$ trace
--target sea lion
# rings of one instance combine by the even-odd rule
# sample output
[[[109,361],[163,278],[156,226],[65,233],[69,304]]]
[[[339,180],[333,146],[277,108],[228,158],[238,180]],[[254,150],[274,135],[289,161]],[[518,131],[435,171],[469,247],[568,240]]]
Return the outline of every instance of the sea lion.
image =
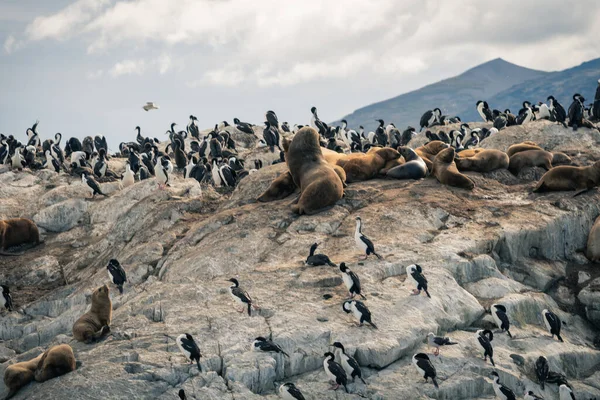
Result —
[[[552,167],[552,161],[553,157],[552,153],[542,150],[526,150],[514,154],[510,157],[509,170],[512,174],[517,175],[524,167],[541,167],[549,171]]]
[[[553,168],[544,174],[532,192],[561,191],[577,190],[579,192],[588,190],[596,186],[600,183],[600,160],[592,165],[586,167],[564,166],[558,166]]]
[[[26,243],[30,243],[39,244],[40,242],[38,229],[35,223],[29,219],[21,218],[12,218],[14,219],[0,220],[0,255],[20,255],[2,252],[10,247]]]
[[[76,340],[87,343],[91,343],[98,340],[110,332],[109,326],[111,321],[112,311],[112,303],[110,299],[108,286],[106,284],[96,289],[92,294],[92,302],[90,310],[81,316],[73,325],[73,335]]]
[[[511,145],[508,149],[506,153],[509,157],[519,152],[530,150],[544,150],[534,142],[530,141],[525,141],[520,143]]]
[[[34,379],[35,372],[43,355],[42,353],[36,357],[28,361],[21,362],[10,365],[7,367],[4,373],[4,380],[5,386],[9,389],[9,393],[5,398],[5,400],[9,399],[15,395],[18,391],[21,388],[30,382]]]
[[[259,196],[257,200],[260,202],[268,202],[285,198],[294,192],[297,186],[294,182],[292,177],[289,171],[287,171],[280,175],[272,182],[267,190]]]
[[[67,344],[61,344],[50,348],[43,354],[38,364],[34,374],[34,377],[37,382],[42,382],[68,373],[74,371],[76,368],[76,361],[71,347]]]
[[[460,157],[471,157],[480,152],[484,150],[483,148],[475,148],[473,149],[467,149],[459,151],[457,154]]]
[[[455,156],[455,152],[454,148],[450,147],[439,152],[433,162],[432,174],[436,177],[439,182],[446,185],[453,186],[470,190],[474,188],[474,182],[469,178],[458,171],[454,160]]]
[[[562,165],[568,165],[572,163],[572,161],[570,157],[564,153],[560,152],[552,152],[552,164],[553,166]]]
[[[323,157],[319,143],[319,134],[312,127],[303,127],[298,131],[289,145],[286,154],[286,162],[294,182],[300,189],[300,195],[292,206],[292,211],[300,215],[305,214],[309,215],[317,213],[324,208],[335,204],[343,195],[343,183],[338,172]]]
[[[415,151],[427,165],[429,171],[432,171],[433,165],[433,161],[438,153],[443,150],[451,146],[443,142],[438,140],[434,140],[422,146],[418,147]]]
[[[587,242],[586,255],[589,260],[593,262],[600,262],[600,216],[595,221],[590,231]]]
[[[346,172],[347,182],[365,181],[376,177],[380,170],[384,168],[387,162],[393,160],[400,158],[400,154],[397,150],[390,148],[379,148],[379,149],[369,152],[361,157],[352,158],[346,162],[343,166],[344,171]]]
[[[403,164],[387,171],[386,175],[396,179],[420,179],[425,177],[428,171],[426,164],[417,154],[414,150],[406,146],[398,147],[400,155],[407,161]]]
[[[457,168],[461,171],[489,172],[499,169],[506,169],[509,165],[509,158],[507,154],[499,150],[491,149],[485,149],[477,153],[471,157],[460,157],[455,160]]]

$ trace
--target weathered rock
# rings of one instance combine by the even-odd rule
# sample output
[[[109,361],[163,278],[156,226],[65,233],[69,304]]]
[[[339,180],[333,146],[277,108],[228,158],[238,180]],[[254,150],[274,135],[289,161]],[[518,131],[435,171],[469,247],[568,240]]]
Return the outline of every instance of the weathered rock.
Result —
[[[43,209],[33,217],[35,223],[48,231],[55,232],[62,232],[67,231],[76,226],[87,210],[88,207],[86,201],[79,199],[69,199]]]

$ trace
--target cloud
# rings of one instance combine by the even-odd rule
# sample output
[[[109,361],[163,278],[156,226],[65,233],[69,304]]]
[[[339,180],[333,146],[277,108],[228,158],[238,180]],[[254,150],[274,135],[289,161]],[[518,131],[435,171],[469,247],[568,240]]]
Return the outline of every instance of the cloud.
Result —
[[[16,39],[13,35],[9,35],[5,41],[4,45],[4,49],[7,54],[9,54],[13,52],[18,46],[17,40]]]
[[[114,78],[125,75],[138,75],[143,74],[146,68],[146,64],[145,61],[140,59],[141,60],[124,60],[115,64],[110,70],[109,74]]]
[[[89,71],[86,75],[86,77],[91,80],[95,80],[100,78],[103,76],[104,72],[102,69],[97,69],[99,70]]]
[[[159,73],[162,75],[169,71],[171,69],[172,65],[171,57],[167,55],[163,55],[156,60],[156,64],[158,65]]]

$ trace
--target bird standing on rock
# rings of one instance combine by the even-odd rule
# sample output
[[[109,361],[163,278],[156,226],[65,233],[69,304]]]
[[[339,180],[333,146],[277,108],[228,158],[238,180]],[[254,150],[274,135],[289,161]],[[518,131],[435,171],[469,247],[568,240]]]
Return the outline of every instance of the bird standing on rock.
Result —
[[[371,254],[375,255],[378,259],[383,259],[380,255],[375,252],[374,244],[367,236],[362,233],[362,221],[360,217],[356,217],[355,240],[356,245],[358,249],[365,253],[363,260],[366,260],[369,255]]]
[[[190,360],[190,363],[196,361],[197,365],[199,371],[202,371],[200,363],[200,359],[202,356],[200,350],[193,337],[190,334],[186,333],[178,336],[176,340],[177,345],[186,358],[186,359]]]
[[[556,335],[560,342],[564,342],[560,334],[562,322],[556,314],[546,309],[542,310],[542,317],[544,321],[546,327],[549,332],[552,336],[552,339]]]
[[[253,303],[252,299],[246,291],[240,287],[237,279],[232,278],[228,280],[234,284],[228,288],[231,296],[236,303],[245,307],[247,307],[247,312],[250,317],[251,315],[251,309],[257,307]],[[237,312],[244,313],[244,308],[243,307],[242,310]]]
[[[434,385],[436,389],[439,388],[436,378],[437,375],[436,370],[429,358],[425,353],[418,353],[413,356],[412,361],[415,366],[417,370],[424,378],[426,383],[428,380],[428,378],[431,378]]]
[[[5,285],[1,285],[2,291],[2,295],[0,298],[0,303],[2,308],[6,308],[9,312],[12,311],[13,307],[12,296],[11,298],[9,287]]]
[[[491,362],[494,367],[495,365],[493,358],[493,348],[491,342],[493,339],[493,333],[489,330],[478,330],[476,333],[476,338],[481,346],[484,350],[484,361],[487,361],[488,356]]]
[[[355,273],[349,269],[343,261],[340,265],[340,270],[342,273],[342,279],[350,295],[350,298],[354,298],[357,295],[361,296],[363,299],[367,299],[361,292],[361,286],[359,278]]]
[[[414,264],[406,267],[407,274],[411,279],[415,285],[417,289],[413,289],[413,295],[419,295],[423,290],[430,299],[431,297],[428,291],[428,282],[422,273],[422,269],[420,265]]]
[[[336,342],[332,344],[336,349],[340,363],[347,375],[351,377],[353,382],[357,376],[365,385],[366,383],[362,376],[362,372],[358,363],[354,358],[346,354],[344,346],[340,342]]]
[[[493,318],[498,328],[502,330],[502,332],[506,331],[510,338],[513,338],[509,330],[510,326],[510,322],[507,315],[505,306],[498,304],[493,304],[490,309]]]
[[[352,314],[359,322],[359,326],[362,326],[364,322],[370,324],[374,329],[378,329],[376,325],[371,321],[371,313],[364,303],[360,301],[354,300],[349,300],[344,302],[342,307],[344,312]]]
[[[347,384],[347,377],[346,373],[343,368],[339,363],[335,362],[335,357],[333,353],[329,352],[323,354],[325,358],[323,362],[325,372],[329,379],[336,384],[330,389],[335,390],[341,385],[343,385],[346,392],[348,393]]]
[[[257,337],[252,344],[251,350],[253,351],[281,353],[289,358],[289,355],[278,345],[272,341],[267,339],[263,337]]]
[[[123,294],[123,284],[127,281],[126,274],[124,270],[117,259],[111,259],[107,265],[107,269],[109,277],[112,283],[116,285],[120,293]]]
[[[433,332],[429,332],[427,336],[428,345],[432,347],[436,348],[434,355],[437,356],[439,355],[439,350],[441,346],[451,345],[455,345],[459,343],[454,342],[453,343],[449,337],[443,337],[435,336]]]
[[[91,175],[82,174],[82,182],[88,186],[88,187],[91,191],[91,196],[93,199],[96,194],[99,194],[103,196],[108,197],[107,195],[102,192],[98,183],[95,179],[91,177]]]
[[[498,372],[492,371],[490,376],[493,380],[493,385],[495,394],[497,398],[504,400],[516,400],[516,396],[512,390],[506,386],[500,383]]]
[[[306,260],[305,264],[311,266],[318,266],[327,265],[331,266],[336,267],[336,264],[331,261],[327,255],[321,254],[314,254],[318,246],[318,243],[313,243],[310,248],[310,253]]]
[[[285,383],[279,386],[278,392],[281,398],[285,400],[305,400],[305,398],[299,389],[292,383]]]

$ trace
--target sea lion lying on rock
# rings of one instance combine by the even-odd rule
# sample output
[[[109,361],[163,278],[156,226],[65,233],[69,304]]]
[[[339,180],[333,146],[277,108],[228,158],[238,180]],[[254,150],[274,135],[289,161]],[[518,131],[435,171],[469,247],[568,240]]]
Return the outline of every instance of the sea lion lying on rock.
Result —
[[[339,167],[335,168],[325,160],[322,154],[318,134],[313,128],[305,127],[297,132],[286,151],[286,160],[289,170],[294,182],[300,189],[300,195],[292,206],[292,211],[300,215],[305,214],[309,215],[314,214],[326,207],[333,205],[343,197],[343,170]]]
[[[506,169],[509,165],[509,158],[507,154],[499,150],[489,149],[485,149],[469,157],[459,157],[455,159],[457,168],[461,171],[490,172],[499,169]]]
[[[433,165],[433,161],[438,153],[443,150],[451,146],[439,140],[435,140],[421,146],[414,150],[425,163],[429,171],[432,171]]]
[[[43,382],[56,377],[66,374],[75,370],[76,368],[76,361],[71,347],[67,344],[62,344],[60,345],[54,346],[47,350],[42,356],[35,371],[34,375],[36,382]]]
[[[543,175],[532,192],[563,191],[569,191],[576,190],[580,192],[588,190],[596,186],[600,183],[600,160],[588,167],[563,166],[554,167]]]
[[[484,151],[484,149],[482,148],[476,148],[472,149],[468,149],[462,150],[457,153],[458,156],[463,158],[468,157],[472,157],[478,153]]]
[[[110,299],[108,286],[106,284],[96,289],[92,294],[92,302],[90,310],[81,316],[73,325],[73,335],[76,340],[87,343],[91,343],[100,339],[110,332],[109,326],[111,321],[112,313],[112,303]]]
[[[386,176],[397,179],[420,179],[425,177],[428,171],[426,164],[417,154],[413,149],[405,146],[398,148],[399,152],[406,162],[387,171]]]
[[[459,172],[454,161],[455,156],[455,152],[454,148],[450,147],[439,152],[433,162],[432,176],[434,175],[440,183],[447,185],[466,189],[470,190],[474,188],[474,182],[469,178]]]
[[[5,399],[9,399],[15,395],[18,391],[21,388],[33,380],[35,375],[35,372],[43,355],[42,353],[36,357],[28,361],[21,362],[10,365],[7,367],[4,373],[4,385],[8,388],[9,392]]]
[[[400,154],[398,151],[391,148],[379,148],[359,157],[355,157],[350,159],[344,163],[343,168],[346,173],[347,182],[354,182],[368,180],[377,176],[380,171],[385,167],[388,161],[396,160],[400,158]]]
[[[508,156],[512,158],[512,156],[520,152],[532,150],[539,150],[546,151],[534,142],[530,141],[526,141],[521,143],[512,145],[508,148],[507,152]],[[572,163],[571,158],[567,155],[561,152],[551,152],[552,156],[551,162],[553,166],[562,165],[567,165]]]
[[[526,150],[516,153],[510,157],[509,170],[512,174],[517,175],[523,168],[530,167],[541,167],[549,171],[552,167],[552,161],[553,157],[552,153],[542,150]]]
[[[40,244],[38,228],[35,223],[29,219],[21,218],[12,218],[14,219],[0,220],[0,255],[20,255],[2,252],[10,247],[20,245],[26,243]]]

